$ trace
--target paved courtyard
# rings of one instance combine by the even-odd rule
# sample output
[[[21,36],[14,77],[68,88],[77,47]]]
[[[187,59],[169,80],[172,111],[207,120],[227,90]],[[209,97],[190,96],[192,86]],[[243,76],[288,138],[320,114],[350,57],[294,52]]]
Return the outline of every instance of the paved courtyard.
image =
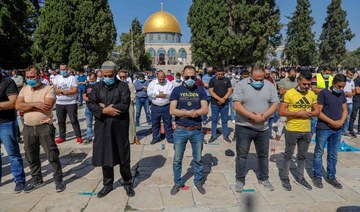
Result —
[[[136,195],[129,199],[121,185],[121,178],[117,166],[115,176],[116,180],[115,185],[116,189],[103,199],[96,198],[96,192],[102,188],[102,177],[101,168],[96,168],[91,165],[92,151],[92,144],[82,145],[75,142],[71,125],[67,124],[69,140],[57,146],[60,150],[65,182],[67,187],[63,193],[56,193],[52,177],[52,170],[43,151],[41,153],[45,186],[28,194],[12,194],[14,186],[7,157],[3,147],[3,177],[0,189],[0,210],[5,212],[14,211],[189,211],[193,212],[212,211],[222,212],[229,211],[338,211],[360,211],[360,152],[349,152],[339,153],[338,170],[337,176],[344,189],[338,190],[325,183],[323,189],[314,188],[310,191],[302,189],[293,182],[294,178],[291,174],[292,192],[287,192],[282,188],[279,176],[284,148],[284,138],[282,138],[275,152],[270,158],[270,179],[276,190],[272,192],[267,191],[257,183],[256,175],[257,169],[257,164],[254,146],[252,145],[248,163],[248,173],[246,179],[245,192],[241,193],[234,192],[235,176],[235,157],[228,157],[223,153],[228,149],[235,151],[235,143],[227,144],[220,135],[216,143],[209,145],[204,145],[203,156],[206,195],[202,195],[193,188],[193,176],[191,148],[188,144],[183,163],[183,175],[189,190],[182,190],[175,196],[170,196],[170,190],[173,185],[172,162],[174,153],[173,145],[162,142],[154,145],[149,144],[151,140],[150,128],[144,123],[137,130],[142,145],[131,145],[131,163]],[[313,142],[309,149],[305,178],[310,182],[314,146]],[[78,110],[83,135],[86,136],[86,125],[84,115],[84,108]],[[343,138],[347,144],[360,148],[360,138],[355,139]],[[27,175],[27,180],[30,180],[30,170],[26,161],[24,161],[25,171]],[[231,132],[230,139],[234,135],[234,125],[229,121]],[[204,139],[209,140],[211,135],[207,134]],[[23,154],[23,144],[21,148]],[[211,123],[206,126],[210,127]]]

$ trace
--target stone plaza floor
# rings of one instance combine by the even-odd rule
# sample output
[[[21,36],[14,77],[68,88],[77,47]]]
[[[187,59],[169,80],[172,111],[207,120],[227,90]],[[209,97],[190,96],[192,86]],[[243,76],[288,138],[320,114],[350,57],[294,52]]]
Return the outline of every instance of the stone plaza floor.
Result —
[[[64,192],[56,193],[52,177],[52,170],[43,151],[41,151],[42,171],[46,185],[28,194],[23,193],[13,194],[14,184],[5,150],[2,147],[3,159],[3,177],[0,186],[0,211],[8,212],[17,211],[107,211],[179,211],[200,212],[214,211],[218,212],[233,211],[354,211],[360,211],[360,152],[343,152],[339,153],[337,168],[337,177],[344,187],[340,190],[335,189],[323,180],[324,188],[320,189],[313,187],[311,191],[305,190],[294,183],[294,177],[290,174],[292,191],[288,192],[282,188],[279,176],[284,148],[284,137],[280,142],[275,153],[271,155],[269,165],[270,179],[276,191],[267,191],[256,182],[257,163],[254,145],[252,145],[247,164],[248,173],[246,179],[245,192],[239,193],[234,191],[235,177],[235,157],[229,157],[225,155],[225,150],[230,149],[235,152],[235,142],[230,144],[224,141],[220,134],[215,144],[205,144],[203,151],[204,174],[206,194],[202,196],[193,186],[193,175],[191,146],[187,145],[183,163],[183,176],[189,189],[180,191],[176,196],[169,195],[173,184],[173,177],[172,164],[174,152],[172,144],[167,144],[165,140],[154,145],[149,144],[152,138],[150,128],[145,123],[137,128],[138,136],[141,140],[141,145],[131,145],[131,163],[136,195],[131,198],[127,197],[122,185],[118,165],[115,170],[115,189],[105,197],[101,199],[97,198],[96,194],[102,187],[102,173],[100,168],[91,166],[92,150],[92,144],[77,144],[74,139],[72,127],[68,121],[67,126],[69,136],[67,141],[58,145],[64,174],[64,181],[67,187]],[[309,149],[305,177],[312,186],[311,175],[313,151],[315,146],[313,141]],[[86,138],[86,126],[83,107],[79,111],[79,120],[84,138]],[[347,144],[360,148],[360,138],[353,139],[343,138]],[[30,179],[30,170],[27,163],[24,159],[24,165],[28,182]],[[231,131],[230,138],[232,138],[235,126],[229,120],[229,126]],[[204,140],[210,140],[210,134],[206,134]],[[24,157],[23,145],[21,143],[21,152]],[[207,123],[207,127],[211,127],[211,123]],[[141,117],[144,122],[144,114]],[[221,125],[217,125],[220,130]]]

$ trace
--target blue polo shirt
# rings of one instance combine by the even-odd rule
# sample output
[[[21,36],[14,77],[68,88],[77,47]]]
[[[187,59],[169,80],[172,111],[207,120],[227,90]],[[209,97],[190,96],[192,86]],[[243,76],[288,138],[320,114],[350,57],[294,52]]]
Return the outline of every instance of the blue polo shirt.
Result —
[[[178,104],[177,105],[177,109],[192,110],[197,110],[201,108],[201,100],[203,100],[207,101],[207,96],[205,91],[203,87],[197,86],[196,85],[192,88],[188,88],[183,83],[182,85],[174,88],[172,92],[170,97],[170,101],[177,100]],[[197,126],[201,125],[202,120],[200,115],[199,117],[194,118],[190,118],[190,117],[180,119],[180,117],[175,117],[175,122],[180,125],[188,127],[193,126]]]

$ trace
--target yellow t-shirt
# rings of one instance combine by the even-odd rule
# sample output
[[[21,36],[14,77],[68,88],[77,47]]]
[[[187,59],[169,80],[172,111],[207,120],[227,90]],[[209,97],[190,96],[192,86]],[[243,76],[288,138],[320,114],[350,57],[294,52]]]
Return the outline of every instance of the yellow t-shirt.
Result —
[[[317,97],[314,92],[309,90],[308,92],[303,94],[299,92],[294,88],[292,88],[285,93],[283,100],[283,102],[288,104],[287,110],[290,112],[297,112],[304,109],[308,112],[311,112],[312,106],[312,105],[317,104]],[[287,119],[286,130],[296,132],[310,132],[311,130],[311,119],[302,119],[298,118],[288,117]]]

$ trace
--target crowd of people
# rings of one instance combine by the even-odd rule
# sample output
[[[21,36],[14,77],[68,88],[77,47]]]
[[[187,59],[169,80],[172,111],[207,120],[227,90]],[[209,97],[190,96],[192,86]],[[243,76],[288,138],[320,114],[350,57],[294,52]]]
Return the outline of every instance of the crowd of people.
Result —
[[[347,70],[345,75],[341,73],[335,74],[331,67],[321,67],[319,73],[314,74],[309,70],[264,68],[250,66],[245,69],[229,69],[222,66],[210,67],[201,72],[192,66],[186,66],[181,73],[172,74],[171,70],[139,73],[132,79],[126,70],[119,70],[113,62],[105,61],[99,70],[73,72],[66,64],[61,64],[58,69],[48,71],[32,65],[22,72],[22,77],[16,69],[12,71],[10,76],[0,74],[0,139],[7,153],[15,183],[14,193],[29,192],[45,185],[42,177],[40,155],[40,145],[43,148],[54,171],[55,188],[57,192],[65,191],[66,186],[63,182],[63,175],[57,145],[67,141],[66,117],[69,117],[78,144],[93,143],[92,165],[102,167],[103,179],[103,188],[96,194],[100,199],[113,190],[114,176],[114,166],[119,165],[125,191],[130,198],[135,195],[130,168],[130,144],[141,144],[136,135],[136,128],[145,123],[140,123],[142,107],[144,110],[146,125],[151,126],[152,134],[151,146],[165,139],[169,144],[173,144],[175,152],[173,163],[174,185],[170,194],[175,195],[185,186],[182,177],[182,162],[187,142],[191,143],[194,166],[194,187],[202,194],[206,193],[204,186],[202,156],[203,145],[217,141],[219,131],[216,127],[221,119],[221,132],[224,141],[229,143],[236,142],[235,190],[242,193],[246,175],[246,163],[251,143],[254,142],[258,159],[258,182],[269,191],[275,190],[269,180],[269,156],[270,140],[275,143],[280,141],[281,136],[285,134],[285,149],[283,166],[280,176],[283,188],[290,192],[289,170],[294,151],[297,145],[297,174],[294,182],[305,189],[311,190],[312,186],[304,179],[305,162],[311,139],[315,136],[316,141],[313,164],[313,186],[323,188],[322,158],[326,144],[328,149],[326,182],[338,189],[343,188],[336,178],[336,165],[341,136],[357,137],[360,133],[360,76],[355,77],[355,70]],[[32,181],[26,185],[23,163],[19,145],[24,142],[25,157],[29,164]],[[87,128],[85,139],[83,139],[78,118],[78,109],[84,105]],[[204,126],[211,121],[211,136],[208,141],[204,139]],[[56,129],[53,124],[53,113],[54,107],[58,125],[59,137],[55,138]],[[235,124],[234,138],[230,139],[229,121]],[[18,119],[22,121],[24,126],[20,134]],[[354,131],[355,120],[359,120],[357,132]],[[273,138],[275,122],[277,129]],[[211,108],[211,118],[207,117]]]

